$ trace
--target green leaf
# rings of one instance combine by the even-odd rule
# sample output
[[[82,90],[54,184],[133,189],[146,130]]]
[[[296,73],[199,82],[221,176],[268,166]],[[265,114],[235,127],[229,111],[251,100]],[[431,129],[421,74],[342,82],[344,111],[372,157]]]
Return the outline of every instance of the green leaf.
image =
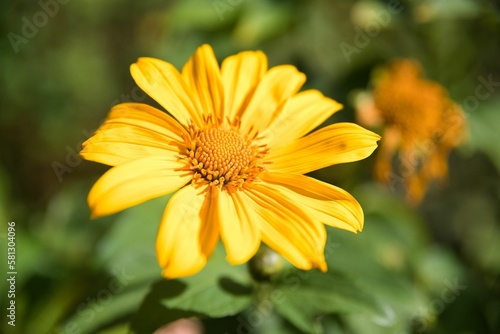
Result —
[[[468,114],[468,121],[470,133],[470,139],[468,144],[469,148],[480,150],[490,157],[490,158],[496,166],[497,170],[500,170],[500,151],[498,148],[498,143],[500,139],[500,114],[498,111],[500,107],[500,99],[493,99],[490,101],[481,102],[478,109],[473,111]]]
[[[90,295],[76,306],[76,314],[68,320],[61,326],[60,330],[72,328],[77,328],[79,333],[95,333],[97,329],[104,327],[115,320],[133,312],[138,306],[144,298],[148,291],[147,286],[135,286],[127,287],[118,293],[114,293],[109,287],[111,285],[102,287],[95,295]]]
[[[432,294],[439,297],[441,292],[446,286],[446,282],[455,279],[462,283],[466,281],[466,276],[463,269],[458,261],[448,249],[439,246],[435,246],[428,249],[422,254],[418,269],[419,278],[429,289]]]
[[[223,317],[239,313],[250,305],[252,298],[251,279],[245,266],[230,266],[224,258],[223,247],[219,245],[206,266],[201,272],[193,276],[174,280],[163,280],[156,283],[152,286],[149,294],[132,320],[131,329],[133,333],[140,333],[151,332],[164,325],[181,318],[196,316],[201,317]]]
[[[122,213],[115,222],[111,230],[98,246],[98,261],[97,265],[107,267],[110,272],[118,268],[127,268],[127,272],[131,272],[135,276],[134,283],[144,281],[147,285],[161,277],[161,270],[156,259],[155,250],[156,236],[160,223],[163,212],[171,195],[167,195],[149,201],[138,206],[129,209]]]
[[[171,21],[171,27],[181,30],[198,29],[212,30],[224,26],[227,22],[231,22],[238,11],[238,5],[234,5],[221,1],[214,0],[214,1],[187,0],[187,1],[178,2],[170,9],[165,13],[168,15],[167,19]]]
[[[328,273],[294,271],[286,272],[276,287],[285,296],[281,302],[275,303],[277,312],[303,332],[314,333],[330,332],[330,327],[340,326],[348,332],[359,333],[371,333],[368,328],[374,328],[374,333],[398,333],[410,329],[414,317],[427,316],[421,312],[428,309],[429,297],[424,286],[417,284],[416,268],[421,265],[421,257],[427,246],[427,238],[418,215],[388,193],[384,194],[375,188],[364,188],[359,197],[366,214],[364,231],[358,235],[328,227],[328,238],[325,253],[329,269]]]
[[[175,308],[183,310],[189,310],[199,312],[211,317],[221,317],[235,314],[249,305],[251,289],[247,286],[242,285],[225,276],[217,280],[194,279],[183,281],[188,281],[186,285],[190,289],[185,289],[185,293],[162,300],[162,304],[168,308]],[[167,283],[163,283],[162,287],[170,285]]]
[[[107,218],[97,223],[89,221],[89,211],[86,199],[89,185],[83,182],[77,182],[63,188],[51,198],[46,211],[44,212],[40,223],[35,225],[31,231],[36,240],[44,250],[41,261],[36,260],[33,267],[43,275],[51,277],[55,277],[67,268],[90,262],[94,259],[93,250],[96,240],[106,227]]]
[[[291,13],[291,8],[285,3],[261,1],[245,2],[242,6],[242,15],[234,31],[235,36],[242,43],[249,45],[254,45],[260,43],[265,40],[276,36],[285,32],[289,25],[292,19]]]
[[[324,273],[318,271],[304,272],[294,269],[284,273],[279,283],[274,289],[271,296],[274,295],[276,311],[301,330],[308,333],[323,333],[322,325],[319,320],[321,316],[332,313],[359,313],[375,315],[379,312],[379,307],[373,297],[363,292],[357,284],[337,272],[331,271]]]
[[[148,292],[150,284],[161,277],[161,270],[157,262],[155,252],[155,243],[157,230],[165,207],[169,198],[169,194],[149,201],[120,213],[110,230],[97,245],[95,265],[100,268],[105,267],[110,276],[99,289],[82,299],[75,308],[75,314],[63,325],[71,328],[76,326],[83,333],[93,333],[98,329],[106,326],[115,320],[131,314],[138,308]],[[95,221],[87,224],[103,224],[105,221]]]
[[[130,326],[130,333],[135,333],[139,334],[144,333],[152,333],[159,328],[169,323],[182,318],[197,317],[205,316],[194,311],[168,308],[162,305],[162,300],[175,297],[184,292],[188,288],[185,284],[178,280],[166,280],[164,281],[160,281],[152,285],[149,293],[143,302],[138,311],[133,317]]]
[[[238,267],[230,268],[223,258],[220,260],[220,254],[216,254],[211,260],[209,264],[200,274],[179,280],[189,287],[183,294],[162,300],[162,304],[169,308],[174,308],[199,312],[211,317],[221,317],[235,314],[248,306],[250,302],[251,297],[250,278],[242,273],[246,273],[246,267]]]
[[[126,323],[122,323],[111,328],[99,331],[98,334],[128,334],[128,324]]]
[[[475,1],[467,0],[456,0],[451,3],[445,0],[426,0],[422,1],[420,5],[421,9],[425,8],[429,14],[426,14],[429,16],[428,19],[436,20],[457,19],[471,18],[476,16],[481,13],[481,7]]]

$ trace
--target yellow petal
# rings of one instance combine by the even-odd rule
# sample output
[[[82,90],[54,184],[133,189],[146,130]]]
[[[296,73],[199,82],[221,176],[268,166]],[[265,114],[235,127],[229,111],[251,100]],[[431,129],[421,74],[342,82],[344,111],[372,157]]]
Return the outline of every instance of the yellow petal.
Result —
[[[269,163],[268,171],[296,174],[304,174],[322,168],[336,164],[350,162],[360,160],[369,156],[375,149],[380,136],[357,125],[350,123],[338,123],[325,127],[307,136],[294,141],[287,145],[271,149],[269,154],[265,158],[265,162]]]
[[[288,100],[283,110],[262,133],[262,137],[264,137],[266,142],[269,146],[280,146],[290,142],[292,140],[302,137],[320,125],[334,113],[344,107],[339,103],[324,96],[318,90],[308,90],[299,93]]]
[[[237,191],[231,194],[226,191],[216,191],[217,195],[215,199],[217,203],[218,215],[218,219],[220,227],[221,238],[225,246],[228,261],[232,264],[237,265],[247,262],[258,250],[260,243],[260,228],[258,222],[259,220],[254,211],[250,209],[243,196],[241,191]]]
[[[273,186],[276,190],[313,216],[316,221],[338,228],[344,229],[355,233],[362,230],[364,221],[364,215],[361,207],[352,195],[342,189],[306,176],[289,174],[275,173],[263,173],[259,175],[262,180]]]
[[[144,104],[126,103],[113,107],[106,120],[93,136],[83,143],[80,155],[87,160],[95,161],[112,166],[116,166],[132,160],[148,156],[172,154],[164,150],[179,152],[184,142],[180,134],[186,131],[175,120],[159,110]]]
[[[257,85],[267,70],[268,63],[266,55],[260,51],[246,51],[226,58],[223,62],[221,67],[222,79],[224,87],[225,96],[225,113],[232,123],[237,117],[240,118],[254,92]]]
[[[112,168],[103,175],[94,185],[89,194],[88,199],[89,206],[91,210],[93,218],[109,215],[146,201],[172,192],[178,189],[191,180],[192,176],[177,169],[185,167],[186,163],[178,161],[176,155],[173,151],[169,156],[155,156],[134,160],[122,165]]]
[[[165,210],[157,236],[156,251],[159,263],[163,269],[162,275],[167,278],[175,278],[193,275],[203,268],[216,245],[219,238],[217,222],[213,220],[214,210],[211,206],[211,199],[210,188],[207,193],[205,188],[196,188],[188,184],[172,196]]]
[[[138,61],[130,66],[131,74],[137,85],[162,106],[179,121],[182,125],[187,126],[191,120],[201,128],[202,123],[202,112],[196,109],[196,105],[193,100],[189,85],[183,79],[181,75],[173,65],[164,61],[153,58],[143,58],[138,58]]]
[[[316,267],[326,272],[326,263],[324,257],[324,249],[326,241],[326,231],[323,224],[314,220],[308,213],[303,211],[300,207],[277,191],[273,187],[263,183],[255,183],[249,186],[240,194],[248,207],[252,207],[256,214],[261,229],[262,239],[267,245],[282,255],[295,266],[300,269],[308,270]]]
[[[272,68],[264,75],[256,88],[255,92],[241,118],[241,129],[243,133],[250,133],[252,129],[258,131],[264,130],[279,114],[282,110],[286,101],[301,88],[306,79],[305,75],[297,70],[294,66],[288,65],[280,65]]]
[[[184,66],[182,72],[182,76],[192,92],[193,100],[196,104],[198,110],[202,110],[204,114],[212,116],[214,120],[224,120],[224,94],[219,67],[212,49],[209,45],[205,44],[198,48],[194,54]]]

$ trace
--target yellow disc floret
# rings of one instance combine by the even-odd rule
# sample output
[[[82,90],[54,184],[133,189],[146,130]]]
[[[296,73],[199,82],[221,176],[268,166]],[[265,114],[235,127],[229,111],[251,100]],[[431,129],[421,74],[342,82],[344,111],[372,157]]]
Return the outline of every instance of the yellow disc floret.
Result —
[[[217,128],[210,128],[201,130],[191,126],[190,128],[191,136],[187,151],[187,155],[190,165],[190,169],[194,172],[193,177],[193,183],[198,183],[207,184],[214,186],[225,187],[229,190],[234,190],[241,187],[244,183],[253,181],[263,169],[261,162],[261,158],[265,151],[251,144],[251,141],[246,139],[233,129]]]

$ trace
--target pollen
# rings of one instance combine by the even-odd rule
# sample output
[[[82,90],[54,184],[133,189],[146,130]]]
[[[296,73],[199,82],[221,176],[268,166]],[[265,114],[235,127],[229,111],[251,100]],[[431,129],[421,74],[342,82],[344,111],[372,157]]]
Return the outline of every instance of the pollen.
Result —
[[[252,141],[245,138],[234,129],[212,128],[200,130],[191,125],[190,129],[191,135],[191,139],[186,153],[190,165],[189,167],[193,172],[193,184],[207,184],[214,186],[224,187],[231,191],[242,187],[245,182],[253,182],[264,169],[262,166],[261,159],[266,150],[256,146],[252,145]]]

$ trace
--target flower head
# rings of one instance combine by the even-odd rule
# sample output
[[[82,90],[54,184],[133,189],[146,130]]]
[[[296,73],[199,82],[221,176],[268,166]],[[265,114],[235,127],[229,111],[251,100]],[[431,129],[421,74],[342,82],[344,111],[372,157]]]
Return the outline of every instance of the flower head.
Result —
[[[422,77],[420,65],[414,61],[405,59],[395,61],[382,70],[375,79],[372,95],[360,95],[357,101],[357,114],[360,123],[368,127],[384,126],[383,140],[378,154],[375,168],[377,178],[385,183],[401,182],[405,184],[410,201],[414,203],[420,202],[424,195],[429,183],[433,180],[443,181],[448,174],[447,163],[449,152],[463,141],[466,132],[465,119],[461,108],[450,99],[445,88],[434,82],[426,80]],[[392,157],[399,152],[400,172],[394,172],[392,166]]]
[[[93,218],[108,215],[156,197],[175,192],[165,209],[157,237],[156,251],[164,276],[170,278],[191,275],[202,269],[217,243],[222,238],[230,264],[245,263],[256,253],[262,241],[282,255],[298,268],[327,270],[323,252],[326,241],[325,224],[354,232],[363,228],[363,213],[357,201],[344,190],[302,175],[330,165],[360,160],[370,155],[376,147],[379,136],[354,124],[346,123],[334,124],[307,134],[343,106],[313,89],[298,93],[306,78],[294,66],[284,65],[268,69],[266,56],[260,51],[243,52],[225,59],[220,68],[210,46],[202,45],[179,72],[167,62],[151,58],[141,58],[131,66],[131,73],[138,86],[165,108],[168,114],[145,104],[125,103],[115,106],[97,132],[84,143],[81,154],[84,158],[112,166],[96,183],[90,192],[88,199]]]

